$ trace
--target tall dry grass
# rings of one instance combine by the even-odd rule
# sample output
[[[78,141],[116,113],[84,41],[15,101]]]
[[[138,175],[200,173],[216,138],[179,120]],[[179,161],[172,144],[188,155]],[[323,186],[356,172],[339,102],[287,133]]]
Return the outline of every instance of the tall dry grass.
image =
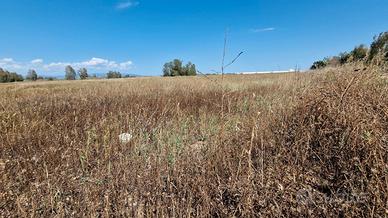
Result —
[[[217,217],[282,216],[387,216],[388,179],[387,174],[388,117],[387,82],[381,76],[381,67],[354,72],[353,66],[323,72],[300,74],[225,76],[221,88],[218,77],[160,78],[148,78],[95,81],[25,83],[0,86],[0,172],[0,214],[5,217],[20,216],[98,216],[167,217],[213,216]],[[134,137],[130,143],[120,143],[118,136],[122,133],[131,133]],[[224,92],[224,105],[220,104]]]

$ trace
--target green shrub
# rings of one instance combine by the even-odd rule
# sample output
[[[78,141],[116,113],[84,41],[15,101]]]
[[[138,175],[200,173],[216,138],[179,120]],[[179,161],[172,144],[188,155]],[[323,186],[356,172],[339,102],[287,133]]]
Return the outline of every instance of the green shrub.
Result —
[[[353,59],[353,61],[362,61],[367,57],[368,53],[368,48],[364,45],[360,45],[358,46],[357,46],[352,50],[350,54]]]
[[[48,81],[54,81],[56,79],[53,77],[45,77],[44,79]]]
[[[341,65],[348,63],[349,60],[351,56],[348,52],[342,52],[344,53],[340,53],[339,56],[339,60]]]
[[[327,66],[327,62],[323,60],[318,61],[314,62],[312,66],[309,68],[312,70],[320,69],[325,67]]]

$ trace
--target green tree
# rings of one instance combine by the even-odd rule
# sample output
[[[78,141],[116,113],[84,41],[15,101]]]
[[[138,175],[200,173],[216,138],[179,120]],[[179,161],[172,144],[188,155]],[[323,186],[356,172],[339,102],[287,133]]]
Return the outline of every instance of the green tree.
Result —
[[[197,72],[195,64],[194,64],[190,62],[188,62],[188,64],[184,67],[186,68],[187,76],[196,76],[197,74]]]
[[[197,71],[196,70],[196,66],[190,62],[184,66],[182,61],[178,59],[174,59],[174,60],[165,64],[164,65],[163,72],[163,76],[167,77],[168,76],[174,77],[175,76],[195,76]]]
[[[38,80],[38,76],[35,70],[34,69],[30,69],[27,74],[26,79],[29,80],[34,81]]]
[[[14,72],[11,72],[9,78],[9,82],[17,82],[22,81],[24,80],[22,76],[23,75],[18,74]]]
[[[76,78],[76,73],[74,69],[69,65],[67,67],[66,65],[65,72],[65,79],[68,80],[75,80]]]
[[[120,72],[116,71],[110,71],[108,72],[106,77],[109,79],[118,78],[122,78],[122,76]]]
[[[78,73],[81,80],[84,80],[88,78],[89,76],[86,68],[83,68],[79,69]]]
[[[8,75],[6,71],[1,68],[0,69],[0,83],[3,83],[8,82]]]
[[[163,72],[163,76],[167,77],[168,76],[175,76],[172,71],[173,67],[173,63],[171,62],[167,63],[164,64]]]

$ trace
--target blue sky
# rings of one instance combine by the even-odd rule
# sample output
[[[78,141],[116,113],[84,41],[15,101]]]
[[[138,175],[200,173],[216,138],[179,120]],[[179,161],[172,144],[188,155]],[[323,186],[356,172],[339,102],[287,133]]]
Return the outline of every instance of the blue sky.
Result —
[[[195,63],[200,71],[209,72],[220,68],[225,28],[229,28],[227,58],[231,59],[241,51],[245,52],[238,61],[227,70],[231,72],[293,69],[297,64],[303,68],[308,68],[313,61],[328,56],[351,49],[358,44],[369,44],[375,34],[388,30],[388,0],[218,0],[130,0],[0,0],[0,67],[25,74],[29,68],[34,68],[42,75],[62,75],[66,64],[72,64],[75,68],[87,67],[91,73],[104,73],[111,69],[127,73],[145,75],[160,75],[165,62],[178,58]]]

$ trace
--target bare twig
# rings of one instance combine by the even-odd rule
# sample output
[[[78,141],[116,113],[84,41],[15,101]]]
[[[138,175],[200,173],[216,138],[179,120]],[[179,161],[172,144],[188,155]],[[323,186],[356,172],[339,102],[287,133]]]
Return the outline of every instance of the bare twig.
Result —
[[[342,103],[345,96],[349,89],[352,85],[356,78],[357,77],[353,77],[350,82],[349,82],[347,86],[341,95],[340,100],[341,104]]]
[[[240,52],[231,62],[224,67],[225,69],[234,63],[244,52]]]
[[[210,78],[209,76],[199,71],[196,72],[202,75],[207,79],[213,82],[221,88],[223,88],[222,85],[215,80]]]

